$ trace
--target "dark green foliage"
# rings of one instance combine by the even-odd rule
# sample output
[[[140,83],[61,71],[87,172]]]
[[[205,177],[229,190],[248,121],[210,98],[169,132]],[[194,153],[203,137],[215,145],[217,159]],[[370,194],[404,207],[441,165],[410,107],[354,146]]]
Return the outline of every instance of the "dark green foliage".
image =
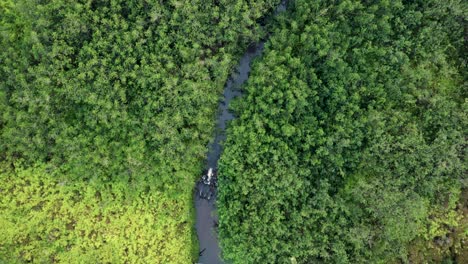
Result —
[[[408,262],[412,256],[407,247],[418,238],[437,248],[435,240],[467,227],[462,222],[464,202],[458,198],[466,189],[466,129],[468,121],[466,99],[466,25],[467,5],[462,1],[319,1],[297,0],[292,3],[289,15],[279,20],[262,58],[255,64],[243,97],[234,107],[239,117],[230,128],[220,168],[220,196],[219,201],[220,233],[224,255],[235,263],[290,263],[292,257],[299,263],[371,263]],[[452,241],[452,245],[438,250],[441,256],[456,255],[464,250],[461,240]]]
[[[263,3],[251,7],[242,2],[218,5],[195,1],[188,6],[177,2],[161,6],[158,2],[122,1],[101,2],[85,1],[70,4],[60,1],[53,1],[47,4],[20,2],[16,6],[16,19],[5,26],[7,39],[3,39],[1,83],[9,107],[4,116],[4,128],[2,134],[2,148],[6,148],[6,160],[21,158],[28,164],[38,161],[50,161],[56,164],[66,163],[81,178],[90,178],[98,171],[109,176],[152,178],[159,179],[153,184],[180,183],[187,187],[182,175],[173,172],[199,166],[213,127],[213,118],[219,94],[232,64],[233,55],[255,35],[247,28],[253,28],[255,20],[272,6]],[[173,159],[180,159],[184,163],[164,164]],[[239,21],[239,15],[249,19]],[[237,26],[224,29],[233,23]]]
[[[4,215],[2,222],[8,231],[0,243],[0,261],[27,261],[46,262],[49,258],[68,263],[72,255],[89,253],[84,262],[116,262],[106,257],[115,250],[120,262],[187,263],[193,260],[193,227],[191,195],[194,183],[202,168],[207,144],[212,135],[218,99],[228,75],[239,54],[250,43],[263,35],[256,22],[277,4],[276,0],[254,1],[149,1],[91,0],[69,1],[21,1],[0,0],[0,173],[2,182],[11,182],[12,186],[0,190],[0,214]],[[38,213],[27,211],[28,202],[15,204],[15,193],[25,193],[52,207]],[[65,222],[50,223],[55,216],[54,208],[61,211],[58,215],[83,224],[90,234],[84,239],[76,229],[64,229]],[[124,232],[138,232],[125,240],[132,245],[120,242],[110,245],[109,235],[121,237]],[[144,227],[136,210],[162,221],[157,223],[152,220]],[[120,219],[122,223],[104,230],[106,217]],[[41,193],[30,190],[42,185],[52,189]],[[62,199],[82,209],[75,209],[59,203]],[[90,221],[89,210],[100,217],[95,222]],[[21,219],[26,219],[22,226],[15,231],[14,226]],[[53,231],[54,235],[49,244],[42,242]],[[75,195],[74,191],[90,194],[86,196]],[[28,221],[36,216],[42,221]],[[94,193],[100,193],[101,197],[93,197]],[[36,166],[44,169],[33,170]]]

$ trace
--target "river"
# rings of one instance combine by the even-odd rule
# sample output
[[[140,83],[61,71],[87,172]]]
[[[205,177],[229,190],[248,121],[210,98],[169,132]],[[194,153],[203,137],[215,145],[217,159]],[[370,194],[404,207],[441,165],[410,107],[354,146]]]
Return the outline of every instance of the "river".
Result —
[[[248,79],[252,60],[262,53],[265,41],[261,41],[255,45],[251,45],[242,57],[236,69],[227,82],[224,89],[223,99],[219,104],[219,114],[217,120],[217,132],[214,141],[209,145],[209,149],[207,157],[207,167],[216,169],[222,150],[221,142],[225,141],[226,136],[225,133],[227,122],[234,118],[233,114],[228,110],[231,100],[241,95],[241,85]],[[203,264],[217,264],[224,263],[220,257],[220,250],[217,236],[216,227],[218,220],[216,213],[216,194],[209,200],[200,198],[197,191],[195,197],[196,219],[196,229],[198,237],[200,253],[198,263]],[[286,1],[282,1],[280,5],[276,8],[275,14],[286,10]],[[204,183],[198,182],[198,187]]]

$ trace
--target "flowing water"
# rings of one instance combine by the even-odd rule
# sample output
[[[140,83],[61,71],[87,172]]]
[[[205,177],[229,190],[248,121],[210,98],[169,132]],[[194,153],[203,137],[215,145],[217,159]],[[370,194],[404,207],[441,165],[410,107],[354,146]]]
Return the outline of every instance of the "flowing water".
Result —
[[[255,45],[250,46],[246,52],[242,57],[236,70],[226,84],[224,90],[224,100],[219,103],[219,114],[217,120],[217,131],[215,139],[210,145],[207,160],[207,167],[216,169],[222,150],[221,143],[226,139],[225,130],[228,121],[234,118],[233,114],[228,110],[230,101],[236,97],[241,96],[241,86],[248,78],[251,67],[251,61],[262,53],[265,41],[263,41]],[[220,257],[220,250],[217,236],[216,227],[218,220],[216,214],[216,208],[215,204],[216,198],[216,192],[210,200],[205,199],[201,199],[197,192],[195,200],[196,216],[196,228],[198,237],[200,252],[198,263],[205,264],[216,264],[223,263]],[[284,0],[277,8],[275,13],[283,12],[286,8],[286,4]],[[197,187],[202,188],[203,183],[199,182]]]

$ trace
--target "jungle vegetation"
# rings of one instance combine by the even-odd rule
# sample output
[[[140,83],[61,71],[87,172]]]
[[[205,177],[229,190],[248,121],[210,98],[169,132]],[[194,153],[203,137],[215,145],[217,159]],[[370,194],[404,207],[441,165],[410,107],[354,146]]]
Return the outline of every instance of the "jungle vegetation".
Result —
[[[278,0],[214,0],[166,1],[144,0],[81,0],[77,1],[55,0],[0,0],[0,263],[193,263],[199,254],[194,233],[192,189],[202,170],[208,143],[212,137],[217,104],[228,74],[247,45],[258,40],[263,34],[257,23],[277,5]]]
[[[346,0],[296,0],[289,2],[288,12],[278,18],[262,57],[255,62],[242,98],[236,101],[233,108],[238,117],[231,123],[220,164],[218,209],[220,218],[219,231],[224,257],[234,263],[468,263],[468,257],[467,126],[467,78],[468,4],[461,0],[372,0],[368,1]]]
[[[467,136],[467,27],[468,5],[464,0],[289,0],[288,11],[274,20],[264,54],[255,62],[243,95],[232,107],[238,117],[230,125],[219,170],[219,235],[224,259],[236,263],[468,263],[468,187],[466,162]],[[218,100],[231,69],[247,46],[266,35],[258,24],[278,4],[279,0],[192,0],[182,1],[126,0],[0,0],[0,263],[193,263],[199,254],[193,228],[193,184],[202,171],[208,142],[212,139]]]

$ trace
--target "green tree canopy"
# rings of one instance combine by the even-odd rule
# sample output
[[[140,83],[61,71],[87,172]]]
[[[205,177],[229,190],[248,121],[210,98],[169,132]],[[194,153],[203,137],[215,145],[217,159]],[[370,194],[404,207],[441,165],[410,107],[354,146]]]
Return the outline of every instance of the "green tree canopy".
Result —
[[[234,106],[238,117],[230,126],[220,169],[219,226],[223,252],[234,263],[289,263],[292,256],[299,263],[384,263],[416,261],[415,252],[422,252],[424,260],[436,262],[461,256],[466,247],[463,243],[467,221],[461,208],[466,208],[466,202],[459,197],[466,192],[466,129],[467,125],[466,78],[466,23],[467,5],[462,1],[326,1],[297,0],[293,2],[287,15],[278,20],[262,58],[255,63],[243,97]],[[436,240],[450,241],[445,246],[437,245]],[[409,246],[423,241],[418,249]]]

